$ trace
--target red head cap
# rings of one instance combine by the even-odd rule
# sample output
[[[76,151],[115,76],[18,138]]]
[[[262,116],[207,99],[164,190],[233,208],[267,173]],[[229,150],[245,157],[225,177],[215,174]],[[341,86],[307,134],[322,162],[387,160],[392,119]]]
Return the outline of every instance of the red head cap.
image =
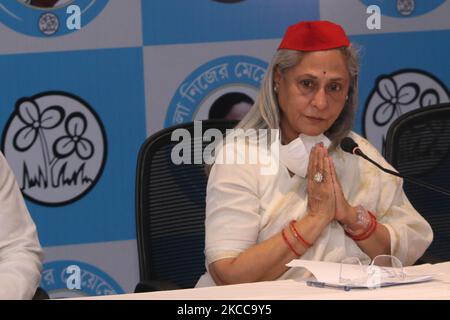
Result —
[[[301,51],[316,51],[332,49],[342,47],[348,47],[350,43],[342,27],[329,21],[305,21],[289,26],[283,39],[278,49],[287,49]]]

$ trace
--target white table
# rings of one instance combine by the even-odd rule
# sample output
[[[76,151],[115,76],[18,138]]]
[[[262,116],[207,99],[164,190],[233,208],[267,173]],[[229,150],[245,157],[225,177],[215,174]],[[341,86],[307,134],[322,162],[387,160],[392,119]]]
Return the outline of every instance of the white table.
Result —
[[[92,297],[87,299],[120,300],[237,300],[345,300],[359,300],[363,299],[392,300],[405,299],[409,300],[436,299],[443,299],[450,300],[450,262],[429,265],[426,272],[435,273],[442,273],[435,277],[433,281],[370,290],[356,289],[348,292],[338,289],[320,288],[316,288],[308,286],[303,282],[292,280],[285,280],[245,284],[214,287],[155,292],[136,294],[130,294],[111,296]]]

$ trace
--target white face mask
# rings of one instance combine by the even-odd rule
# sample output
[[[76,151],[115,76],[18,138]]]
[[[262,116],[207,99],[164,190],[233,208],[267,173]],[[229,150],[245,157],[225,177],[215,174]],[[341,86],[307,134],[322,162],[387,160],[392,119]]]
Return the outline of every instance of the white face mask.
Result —
[[[308,136],[301,133],[297,138],[292,141],[287,145],[282,145],[280,142],[280,159],[281,163],[287,167],[290,171],[299,176],[305,178],[307,174],[307,170],[309,161],[309,156],[312,148],[318,143],[322,142],[327,149],[330,146],[331,142],[326,136],[322,134],[317,136]]]

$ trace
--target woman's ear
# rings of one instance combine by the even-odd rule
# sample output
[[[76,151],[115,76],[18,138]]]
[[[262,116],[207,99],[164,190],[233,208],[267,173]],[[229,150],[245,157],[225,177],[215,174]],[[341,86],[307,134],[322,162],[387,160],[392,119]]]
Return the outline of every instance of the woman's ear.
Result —
[[[275,88],[278,84],[278,87],[281,80],[281,73],[278,67],[276,67],[274,68],[273,77],[273,81],[274,81],[273,85]]]
[[[353,94],[353,90],[354,90],[352,83],[349,87],[346,97],[346,102],[349,101],[349,98],[350,100]]]

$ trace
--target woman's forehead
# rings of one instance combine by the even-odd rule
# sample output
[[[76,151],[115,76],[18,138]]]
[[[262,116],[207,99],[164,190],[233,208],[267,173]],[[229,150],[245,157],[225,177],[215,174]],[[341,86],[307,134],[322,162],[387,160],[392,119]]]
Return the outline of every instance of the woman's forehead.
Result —
[[[292,70],[294,74],[308,74],[312,76],[317,77],[326,76],[332,78],[348,78],[349,74],[346,61],[344,55],[338,50],[330,50],[326,51],[317,51],[306,53],[299,62]]]

